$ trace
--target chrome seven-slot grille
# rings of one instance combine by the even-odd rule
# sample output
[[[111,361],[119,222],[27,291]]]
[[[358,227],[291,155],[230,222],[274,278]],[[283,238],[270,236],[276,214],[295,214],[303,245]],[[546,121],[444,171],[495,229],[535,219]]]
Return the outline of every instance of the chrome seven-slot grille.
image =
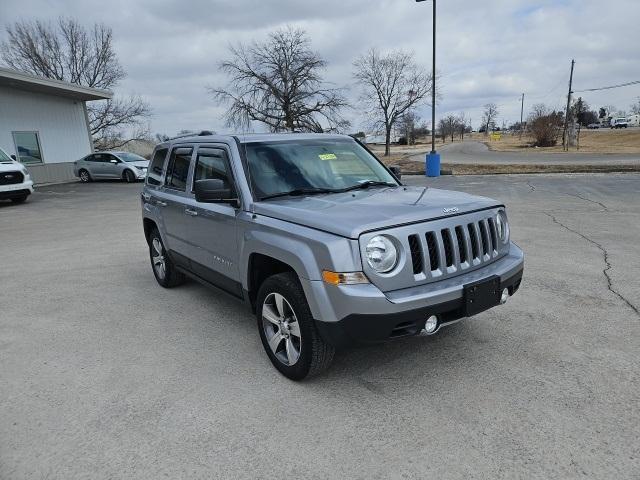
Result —
[[[412,234],[408,236],[412,266],[414,275],[432,278],[468,269],[493,260],[498,254],[499,246],[494,216],[462,224],[426,232],[422,234]]]

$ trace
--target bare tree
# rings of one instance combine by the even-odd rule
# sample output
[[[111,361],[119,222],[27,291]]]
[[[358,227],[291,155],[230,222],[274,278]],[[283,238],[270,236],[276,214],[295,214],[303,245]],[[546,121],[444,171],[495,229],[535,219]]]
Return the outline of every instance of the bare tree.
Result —
[[[409,110],[400,117],[398,121],[399,129],[406,140],[407,145],[414,145],[416,141],[416,131],[421,118],[412,110]]]
[[[445,124],[446,133],[451,139],[453,143],[455,134],[459,131],[459,118],[451,114],[443,118],[444,126]]]
[[[221,62],[220,67],[230,77],[227,87],[207,88],[219,103],[229,105],[226,115],[227,125],[246,129],[252,120],[266,124],[271,131],[296,130],[319,132],[345,129],[349,124],[340,116],[340,110],[348,105],[340,89],[329,88],[322,78],[322,73],[327,63],[311,48],[309,39],[304,31],[289,27],[272,32],[265,41],[230,47],[231,59]]]
[[[498,106],[494,103],[488,103],[484,105],[483,122],[484,127],[485,125],[485,135],[487,135],[492,124],[494,124],[496,118],[498,114]]]
[[[636,100],[636,102],[630,106],[630,110],[632,113],[633,114],[640,114],[640,98],[639,96]]]
[[[39,21],[20,21],[6,27],[7,39],[0,44],[0,54],[4,63],[11,68],[47,78],[57,79],[88,87],[103,89],[113,89],[126,75],[118,60],[112,45],[113,38],[111,29],[103,24],[94,24],[91,29],[87,29],[74,19],[60,17],[56,24]],[[150,106],[139,97],[131,97],[127,99],[115,99],[92,102],[87,105],[92,137],[97,148],[117,147],[147,134],[145,119],[150,116]]]
[[[374,48],[354,61],[354,77],[362,88],[363,92],[361,98],[368,112],[379,126],[384,126],[385,136],[385,156],[390,155],[390,141],[392,129],[398,120],[408,111],[424,101],[431,91],[432,85],[432,77],[415,63],[413,54],[400,51],[394,51],[385,55],[380,53]]]
[[[464,139],[464,136],[467,131],[469,128],[469,121],[466,116],[465,112],[461,112],[457,118],[457,128],[461,141],[465,140]]]

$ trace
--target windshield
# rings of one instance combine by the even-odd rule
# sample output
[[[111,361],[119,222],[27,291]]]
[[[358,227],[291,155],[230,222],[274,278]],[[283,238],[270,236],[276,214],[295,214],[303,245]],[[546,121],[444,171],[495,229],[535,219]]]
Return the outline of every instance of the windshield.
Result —
[[[0,162],[12,162],[12,159],[7,155],[5,153],[1,148],[0,151]]]
[[[259,199],[287,192],[339,191],[372,183],[399,185],[394,177],[370,154],[363,147],[353,140],[317,140],[297,140],[278,142],[261,142],[245,144],[250,177],[254,193]]]
[[[138,155],[126,152],[121,152],[123,153],[118,153],[117,156],[125,162],[129,162],[127,163],[134,162],[147,161],[146,159]]]

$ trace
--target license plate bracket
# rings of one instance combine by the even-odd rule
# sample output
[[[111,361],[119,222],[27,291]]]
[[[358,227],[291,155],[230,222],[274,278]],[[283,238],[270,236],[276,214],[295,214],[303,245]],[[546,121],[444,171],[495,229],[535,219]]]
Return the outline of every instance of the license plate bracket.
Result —
[[[473,283],[464,285],[463,290],[465,310],[466,316],[470,316],[475,315],[499,304],[501,295],[500,284],[500,277],[496,275]]]

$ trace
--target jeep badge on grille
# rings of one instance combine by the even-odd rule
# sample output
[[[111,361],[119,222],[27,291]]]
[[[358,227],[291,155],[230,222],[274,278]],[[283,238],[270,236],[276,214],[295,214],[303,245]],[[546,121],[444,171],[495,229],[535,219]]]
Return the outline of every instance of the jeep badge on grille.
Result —
[[[444,208],[443,211],[444,214],[456,213],[459,211],[458,207],[451,207],[449,208]]]

